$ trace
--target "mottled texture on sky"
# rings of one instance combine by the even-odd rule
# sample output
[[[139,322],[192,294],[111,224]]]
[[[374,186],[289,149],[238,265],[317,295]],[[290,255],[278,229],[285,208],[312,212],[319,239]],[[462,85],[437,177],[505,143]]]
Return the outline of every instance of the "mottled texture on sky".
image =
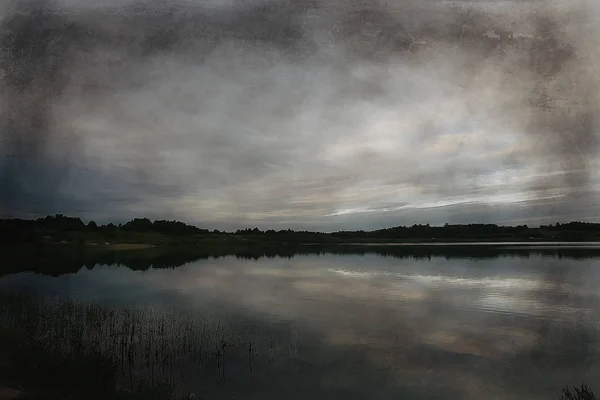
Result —
[[[58,212],[104,221],[136,217],[171,218],[226,229],[249,226],[328,230],[373,228],[416,223],[472,222],[531,223],[571,220],[597,220],[597,112],[600,83],[600,5],[592,0],[522,1],[438,1],[210,0],[158,2],[58,0],[54,2],[13,1],[0,7],[0,214],[7,216],[35,216]]]

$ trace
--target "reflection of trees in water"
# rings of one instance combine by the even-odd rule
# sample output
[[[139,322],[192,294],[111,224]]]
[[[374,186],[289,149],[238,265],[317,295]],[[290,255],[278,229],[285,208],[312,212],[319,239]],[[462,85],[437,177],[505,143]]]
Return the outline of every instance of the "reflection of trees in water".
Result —
[[[63,274],[75,273],[83,267],[90,269],[97,265],[122,265],[134,270],[146,270],[150,268],[175,268],[196,261],[232,256],[246,260],[258,260],[262,258],[290,258],[301,255],[376,255],[402,259],[429,260],[433,257],[443,257],[447,259],[468,259],[529,258],[533,256],[541,256],[554,259],[591,259],[600,256],[600,249],[592,248],[557,248],[535,249],[495,246],[358,246],[349,245],[339,246],[318,245],[312,246],[292,245],[288,246],[270,245],[222,246],[218,247],[180,246],[159,247],[142,250],[123,250],[113,251],[66,245],[64,246],[25,246],[3,250],[3,264],[0,268],[0,274],[31,271],[56,276]]]
[[[387,277],[371,278],[357,288],[357,280],[332,277],[338,286],[316,294],[321,314],[300,317],[300,326],[293,329],[288,325],[270,325],[262,316],[240,315],[225,319],[213,318],[207,328],[224,330],[232,334],[225,347],[217,339],[210,345],[211,353],[200,362],[189,355],[189,345],[204,346],[202,325],[188,320],[203,316],[189,313],[167,313],[165,327],[184,326],[183,330],[169,338],[177,342],[175,357],[167,356],[165,369],[183,382],[198,382],[213,388],[214,393],[227,389],[261,393],[262,398],[277,398],[264,389],[270,387],[277,393],[288,393],[289,387],[301,387],[305,396],[330,392],[356,397],[358,386],[371,398],[405,394],[410,398],[472,399],[502,397],[509,393],[515,398],[552,399],[566,384],[592,380],[597,370],[597,332],[589,313],[570,314],[562,307],[569,304],[573,309],[594,307],[588,294],[572,290],[585,278],[586,270],[572,268],[567,259],[551,256],[533,258],[540,268],[536,268],[535,286],[525,288],[525,297],[513,296],[516,302],[524,300],[543,305],[535,315],[503,314],[465,308],[467,304],[486,294],[485,282],[478,288],[447,287],[442,283],[422,287],[417,298],[406,298],[404,304],[385,297],[390,288]],[[275,300],[287,305],[294,301],[302,303],[292,278],[276,281],[282,286],[275,290],[272,284],[242,288],[236,279],[243,275],[245,264],[241,263],[231,275],[218,277],[219,293],[231,300],[229,307],[237,310],[248,305],[244,297],[251,292],[271,287]],[[109,256],[126,264],[128,257],[138,258],[129,267],[143,269],[162,256],[165,264],[193,259],[198,253],[181,249],[181,254],[160,253],[157,248],[154,252],[115,252]],[[163,338],[149,333],[149,327],[157,324],[148,311],[141,311],[141,318],[134,311],[128,318],[139,321],[133,336]],[[422,253],[413,254],[410,249],[391,249],[387,257],[410,258],[421,257]],[[134,362],[148,369],[147,360],[138,358],[145,350],[132,350]],[[488,259],[511,255],[496,251],[474,257]],[[195,269],[196,278],[211,277],[211,269]],[[257,249],[256,254],[277,254],[275,249]],[[409,295],[407,286],[400,286],[400,294]],[[342,249],[340,254],[354,254],[351,249]],[[376,248],[363,253],[381,254]],[[123,332],[131,336],[131,328],[123,328]],[[296,252],[292,254],[318,254],[313,252]],[[249,352],[253,360],[250,374]],[[213,372],[206,372],[208,363]],[[202,253],[205,258],[216,256]],[[258,337],[262,344],[251,340]]]

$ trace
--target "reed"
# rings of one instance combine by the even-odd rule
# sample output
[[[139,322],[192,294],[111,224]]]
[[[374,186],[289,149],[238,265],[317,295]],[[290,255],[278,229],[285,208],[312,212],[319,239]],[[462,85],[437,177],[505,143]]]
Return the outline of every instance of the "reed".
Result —
[[[295,341],[297,332],[289,332],[279,324],[269,323],[259,329],[243,320],[241,316],[220,314],[203,311],[185,311],[170,307],[131,306],[103,304],[82,299],[44,296],[32,293],[1,290],[0,295],[0,326],[24,329],[50,353],[59,356],[95,353],[114,361],[117,370],[116,377],[118,388],[125,390],[137,390],[140,384],[155,385],[163,382],[177,388],[188,387],[196,382],[225,385],[230,374],[235,374],[238,379],[241,370],[249,380],[261,369],[263,374],[268,374],[269,369],[274,367],[274,360],[279,359],[277,364],[288,363],[293,364],[297,353]]]

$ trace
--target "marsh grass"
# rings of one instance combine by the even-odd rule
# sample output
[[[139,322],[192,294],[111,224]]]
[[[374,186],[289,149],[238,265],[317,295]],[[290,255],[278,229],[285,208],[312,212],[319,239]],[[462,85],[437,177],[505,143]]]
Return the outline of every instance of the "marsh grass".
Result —
[[[151,387],[154,393],[161,385],[178,388],[177,392],[182,395],[190,384],[226,385],[234,375],[237,381],[250,380],[258,374],[268,375],[269,371],[285,365],[293,365],[298,354],[297,333],[293,326],[274,322],[259,326],[237,315],[219,315],[203,311],[184,311],[173,308],[109,305],[72,298],[42,296],[29,292],[0,291],[0,325],[19,338],[27,337],[27,348],[11,347],[18,352],[22,350],[29,355],[42,354],[49,359],[42,363],[53,368],[51,360],[83,360],[79,364],[89,363],[75,368],[66,374],[83,383],[88,375],[106,383],[107,388],[95,390],[100,393],[113,387],[130,392],[138,392],[144,387]],[[11,374],[16,376],[29,375],[39,380],[41,375],[27,371],[27,365],[35,365],[26,356],[17,358],[22,361]],[[55,381],[67,386],[65,379],[54,377]],[[30,380],[26,385],[35,386]]]
[[[119,399],[123,400],[146,399],[170,399],[174,391],[169,384],[140,381],[135,387],[124,389],[117,386],[116,379],[118,372],[114,361],[92,349],[83,351],[79,350],[64,354],[58,354],[49,350],[47,344],[34,338],[30,329],[4,326],[0,328],[0,387],[7,387],[20,390],[24,393],[23,399]]]
[[[573,391],[567,387],[563,389],[563,393],[558,400],[596,400],[596,397],[593,391],[587,386],[587,385],[583,384],[579,387],[573,386]]]
[[[240,315],[217,314],[207,311],[185,311],[174,308],[111,305],[71,298],[42,296],[32,293],[0,290],[0,388],[4,386],[43,394],[32,398],[55,399],[109,399],[131,400],[140,399],[157,400],[173,398],[188,398],[189,393],[200,387],[213,395],[201,397],[209,399],[226,392],[228,386],[238,387],[245,382],[256,382],[260,385],[270,385],[282,376],[303,376],[307,368],[316,375],[326,370],[319,369],[319,363],[327,360],[328,356],[299,341],[298,326],[274,321],[259,324]],[[593,400],[597,398],[586,385],[563,390],[560,400]],[[328,363],[326,369],[336,369],[336,364]]]

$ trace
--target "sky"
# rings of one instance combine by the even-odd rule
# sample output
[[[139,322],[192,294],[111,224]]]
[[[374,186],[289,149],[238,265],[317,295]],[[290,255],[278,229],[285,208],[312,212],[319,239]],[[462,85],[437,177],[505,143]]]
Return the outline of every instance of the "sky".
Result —
[[[233,229],[248,227],[322,230],[371,229],[417,223],[469,223],[536,224],[574,220],[598,221],[597,113],[600,91],[600,5],[588,0],[425,1],[225,0],[155,1],[14,0],[0,6],[0,215],[30,217],[60,213],[101,221],[122,221],[137,217],[177,219],[210,228]]]

